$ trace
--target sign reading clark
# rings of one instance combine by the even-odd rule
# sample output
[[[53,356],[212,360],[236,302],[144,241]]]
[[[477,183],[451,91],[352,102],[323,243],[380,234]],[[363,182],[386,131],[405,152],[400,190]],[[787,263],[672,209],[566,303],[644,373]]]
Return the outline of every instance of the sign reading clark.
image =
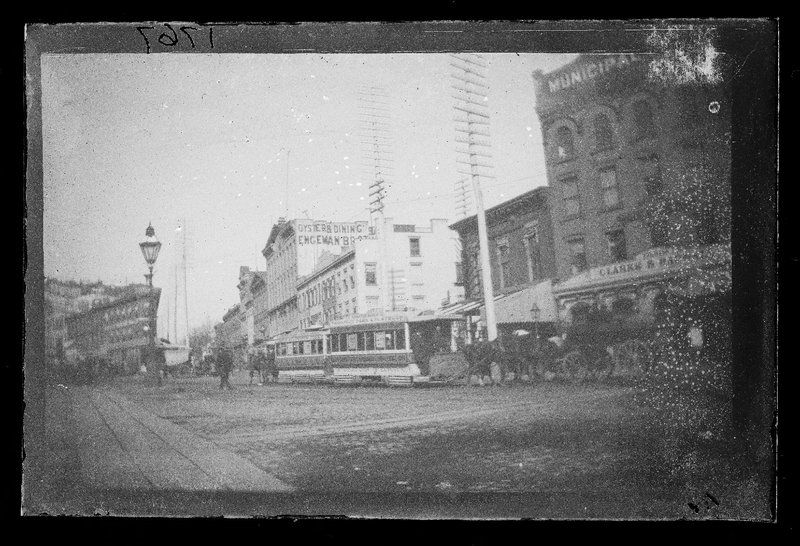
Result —
[[[639,254],[633,260],[596,267],[570,278],[554,286],[554,292],[560,294],[608,283],[635,281],[640,278],[647,277],[691,275],[699,269],[709,267],[730,267],[731,256],[730,245],[710,245],[705,246],[682,248],[658,248]]]
[[[376,238],[375,228],[364,221],[356,222],[339,222],[304,220],[297,220],[296,226],[297,242],[298,246],[313,245],[344,246],[353,246],[356,241]]]

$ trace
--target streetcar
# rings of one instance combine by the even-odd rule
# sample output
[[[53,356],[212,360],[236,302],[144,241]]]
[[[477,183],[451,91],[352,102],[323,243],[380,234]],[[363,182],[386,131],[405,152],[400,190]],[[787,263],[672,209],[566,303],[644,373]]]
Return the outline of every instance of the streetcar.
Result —
[[[375,383],[394,385],[410,385],[428,382],[428,363],[434,354],[455,352],[457,348],[454,322],[462,321],[462,317],[429,315],[417,316],[356,316],[331,323],[328,327],[285,334],[275,338],[278,382]]]

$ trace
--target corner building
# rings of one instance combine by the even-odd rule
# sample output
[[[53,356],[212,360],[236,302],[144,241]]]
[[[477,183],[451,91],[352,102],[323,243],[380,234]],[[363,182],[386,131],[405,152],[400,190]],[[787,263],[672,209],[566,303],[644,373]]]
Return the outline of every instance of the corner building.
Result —
[[[615,307],[621,298],[632,304],[637,313],[649,316],[663,281],[693,267],[726,268],[730,277],[730,220],[674,208],[667,222],[649,222],[642,203],[666,195],[688,177],[702,175],[704,187],[729,203],[730,181],[730,119],[725,87],[700,83],[666,84],[652,77],[649,58],[636,54],[616,55],[582,55],[559,70],[549,73],[535,72],[536,107],[542,126],[548,182],[552,189],[552,210],[557,284],[554,288],[561,322],[572,323],[575,304]]]

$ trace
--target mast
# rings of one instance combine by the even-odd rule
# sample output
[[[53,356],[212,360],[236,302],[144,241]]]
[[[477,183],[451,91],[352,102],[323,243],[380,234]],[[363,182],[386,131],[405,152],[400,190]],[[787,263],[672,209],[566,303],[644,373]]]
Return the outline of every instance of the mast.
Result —
[[[185,328],[184,345],[188,345],[189,326],[188,305],[188,296],[187,273],[186,246],[186,237],[187,225],[186,220],[184,217],[183,226],[183,276],[184,298]]]
[[[173,325],[174,331],[174,335],[173,339],[176,344],[178,343],[178,315],[177,317],[178,309],[178,260],[176,255],[174,263],[174,303],[173,308],[174,316]]]

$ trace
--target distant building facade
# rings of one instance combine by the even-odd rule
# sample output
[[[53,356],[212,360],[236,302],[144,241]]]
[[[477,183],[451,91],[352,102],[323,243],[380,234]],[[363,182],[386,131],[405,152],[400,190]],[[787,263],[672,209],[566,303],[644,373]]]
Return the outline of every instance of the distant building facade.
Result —
[[[730,167],[730,121],[727,94],[723,86],[706,84],[664,85],[654,80],[649,72],[649,58],[636,54],[584,55],[553,73],[535,73],[537,111],[541,122],[552,207],[556,286],[553,291],[558,301],[560,319],[568,324],[594,307],[651,317],[655,299],[663,290],[663,280],[693,271],[717,267],[722,278],[730,269],[730,219],[723,214],[712,215],[691,209],[691,198],[680,199],[681,187],[691,188],[690,178],[702,178],[700,186],[719,202],[729,201]],[[664,199],[660,221],[643,204]]]
[[[433,219],[429,225],[399,224],[387,217],[376,229],[377,237],[359,240],[350,248],[345,247],[340,255],[327,254],[322,257],[316,270],[301,279],[297,286],[300,328],[318,326],[353,315],[371,315],[398,312],[416,313],[435,310],[447,303],[463,300],[463,287],[456,282],[459,258],[456,233],[449,229],[445,219]]]
[[[64,357],[65,345],[67,338],[66,318],[77,310],[75,303],[76,299],[82,294],[79,286],[65,284],[53,279],[45,279],[45,353],[47,361],[52,364],[62,361]]]
[[[161,292],[160,288],[149,288],[141,285],[132,287],[126,295],[66,317],[68,353],[74,358],[103,358],[122,372],[133,373],[142,365],[150,342],[149,324],[152,316],[156,316]]]
[[[497,325],[507,325],[511,328],[536,319],[541,322],[555,322],[555,306],[551,291],[551,281],[556,277],[556,269],[553,227],[550,208],[551,191],[550,187],[538,187],[486,210],[486,218],[493,292],[497,301],[495,305]],[[463,279],[466,299],[476,303],[472,306],[463,308],[477,315],[483,315],[483,292],[478,233],[477,216],[473,215],[450,225],[459,233],[462,249]],[[536,318],[531,314],[534,303],[540,311]]]
[[[297,329],[300,322],[297,297],[297,283],[299,278],[306,276],[314,271],[323,252],[341,253],[343,249],[352,248],[356,242],[375,237],[375,232],[366,221],[354,222],[334,222],[321,220],[301,219],[290,220],[280,219],[272,229],[265,247],[262,252],[266,262],[266,297],[269,302],[268,327],[271,336]]]

